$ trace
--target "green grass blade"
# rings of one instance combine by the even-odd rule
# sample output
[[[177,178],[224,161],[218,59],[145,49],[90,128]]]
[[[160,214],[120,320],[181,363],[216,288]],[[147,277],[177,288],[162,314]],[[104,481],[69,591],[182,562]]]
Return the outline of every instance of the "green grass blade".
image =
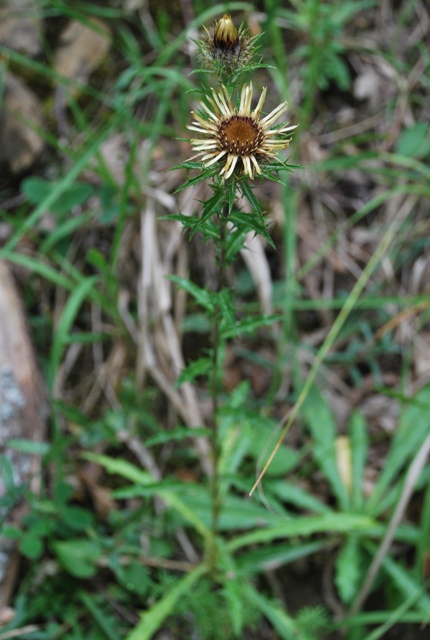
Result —
[[[87,453],[82,456],[86,459],[97,463],[104,467],[109,473],[119,475],[137,485],[150,485],[154,483],[154,479],[151,474],[138,468],[134,465],[124,460],[118,459],[114,459],[104,455]],[[209,529],[192,506],[190,506],[186,498],[182,498],[171,489],[161,486],[156,492],[166,503],[177,511],[189,522],[193,525],[195,529],[205,540],[209,540],[211,536]]]
[[[387,632],[397,623],[404,621],[405,614],[413,605],[418,597],[416,591],[409,595],[402,603],[388,615],[387,620],[376,629],[366,636],[365,640],[378,640],[385,637]]]
[[[325,533],[334,534],[355,532],[364,534],[374,527],[375,523],[372,519],[366,516],[346,513],[336,514],[338,513],[318,516],[306,516],[293,519],[280,524],[254,531],[250,533],[239,536],[229,542],[227,546],[230,551],[235,551],[245,546],[261,543],[267,543],[277,539],[287,538],[293,536],[308,536],[318,533]]]
[[[154,605],[147,611],[141,614],[141,619],[137,626],[126,636],[125,640],[151,640],[166,618],[174,611],[177,601],[189,591],[194,583],[207,571],[205,565],[200,565],[180,580]]]
[[[398,427],[394,436],[392,444],[383,469],[379,477],[375,487],[366,505],[366,511],[371,514],[379,513],[382,499],[389,488],[410,457],[419,449],[420,445],[428,434],[429,426],[428,419],[430,408],[430,385],[420,390],[405,409],[400,418]]]
[[[296,626],[293,618],[288,615],[280,605],[262,595],[248,583],[246,586],[246,592],[249,599],[254,605],[270,622],[279,634],[280,638],[284,640],[297,640],[296,630]]]
[[[323,550],[327,543],[323,540],[301,544],[281,544],[269,545],[255,549],[244,554],[237,559],[236,564],[240,572],[251,573],[273,569],[293,562],[297,560],[317,553]]]
[[[8,261],[23,267],[31,272],[39,275],[51,283],[68,290],[72,290],[75,285],[75,283],[69,278],[44,262],[33,257],[15,252],[12,252],[6,256]],[[0,260],[1,258],[1,249],[0,251]]]
[[[88,294],[93,288],[97,280],[97,277],[90,277],[80,282],[70,295],[68,300],[64,308],[60,319],[54,333],[50,359],[50,387],[52,391],[56,373],[60,364],[62,351],[65,344],[69,341],[70,333],[73,323],[82,304]]]
[[[422,622],[426,624],[430,624],[430,597],[426,592],[423,586],[419,583],[411,576],[411,572],[387,555],[384,559],[382,565],[386,572],[393,581],[404,598],[408,599],[413,596],[417,599],[415,607],[423,614]]]
[[[426,561],[426,557],[430,558],[430,483],[427,483],[427,487],[425,490],[424,498],[422,502],[422,509],[420,527],[420,538],[417,544],[417,550],[414,575],[417,580],[421,577]]]
[[[301,510],[308,510],[317,514],[332,513],[332,509],[323,502],[309,493],[304,489],[291,482],[283,480],[272,480],[270,479],[266,481],[265,486],[286,504],[294,506]]]
[[[336,454],[336,427],[333,415],[327,403],[323,398],[318,389],[313,385],[309,390],[307,397],[302,406],[302,414],[311,432],[314,441],[313,454],[321,470],[327,479],[337,499],[339,506],[344,510],[348,509],[350,500],[345,487],[341,479],[338,469]]]
[[[362,507],[364,501],[362,491],[365,467],[368,449],[368,439],[366,423],[362,415],[355,411],[351,416],[349,424],[349,430],[352,458],[352,499],[353,507],[359,511]]]
[[[104,611],[100,609],[93,596],[86,592],[80,591],[78,595],[80,599],[89,612],[97,623],[107,639],[112,640],[120,640],[120,636],[113,630],[111,625],[106,619]]]

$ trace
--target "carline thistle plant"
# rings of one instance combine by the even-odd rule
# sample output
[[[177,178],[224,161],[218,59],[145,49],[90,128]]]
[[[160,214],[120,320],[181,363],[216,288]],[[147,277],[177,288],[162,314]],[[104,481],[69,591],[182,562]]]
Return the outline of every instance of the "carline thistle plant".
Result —
[[[180,214],[169,217],[180,221],[190,232],[190,238],[198,231],[213,245],[217,267],[215,290],[201,289],[187,280],[173,276],[172,280],[188,291],[203,308],[211,323],[210,345],[207,356],[192,364],[180,375],[179,383],[205,377],[212,402],[211,436],[212,468],[210,483],[212,510],[211,536],[206,551],[208,567],[211,571],[216,570],[218,525],[223,495],[221,474],[226,464],[226,457],[224,423],[229,410],[228,400],[223,393],[223,360],[227,341],[273,322],[275,318],[265,316],[238,319],[232,291],[225,284],[225,269],[236,257],[244,245],[246,235],[250,232],[261,236],[273,246],[272,240],[268,232],[262,208],[254,192],[253,181],[268,179],[283,183],[278,173],[290,170],[295,167],[281,159],[278,154],[289,146],[292,132],[298,126],[278,121],[288,108],[284,101],[266,115],[263,111],[268,88],[263,88],[256,103],[253,98],[253,85],[249,77],[256,69],[266,67],[256,56],[256,37],[251,37],[243,24],[237,30],[228,14],[224,16],[196,43],[198,48],[198,60],[204,72],[212,74],[218,83],[218,88],[203,89],[198,108],[192,112],[193,120],[188,129],[197,135],[188,141],[195,154],[177,167],[195,172],[178,191],[206,180],[212,195],[201,203],[201,214],[193,218]],[[246,213],[236,205],[240,198],[247,201],[251,210]]]
[[[291,167],[280,160],[277,155],[279,151],[288,147],[291,140],[288,136],[298,125],[275,124],[278,119],[287,109],[287,103],[283,102],[265,116],[261,116],[268,88],[263,89],[257,104],[252,111],[253,87],[252,82],[243,84],[238,105],[234,107],[232,95],[234,88],[241,79],[256,69],[267,66],[255,60],[256,53],[255,44],[256,37],[251,38],[243,25],[237,30],[229,16],[226,15],[215,24],[212,35],[206,30],[206,35],[197,45],[200,53],[199,58],[207,71],[211,72],[221,82],[221,87],[218,91],[211,89],[211,95],[207,94],[199,102],[201,110],[192,112],[195,120],[188,128],[204,136],[190,140],[193,150],[199,152],[189,160],[200,157],[205,168],[213,167],[213,172],[205,175],[205,179],[213,176],[221,164],[219,175],[226,179],[232,176],[238,178],[247,176],[252,180],[255,174],[272,180],[274,172]]]

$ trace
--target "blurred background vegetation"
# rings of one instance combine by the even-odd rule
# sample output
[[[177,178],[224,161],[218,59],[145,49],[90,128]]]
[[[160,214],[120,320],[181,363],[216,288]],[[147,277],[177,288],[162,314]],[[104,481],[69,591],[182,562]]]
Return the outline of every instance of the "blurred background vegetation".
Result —
[[[430,468],[426,463],[430,446],[430,216],[430,11],[422,0],[309,0],[209,3],[202,0],[122,0],[78,2],[18,0],[0,6],[0,639],[66,640],[275,639],[413,640],[428,637],[430,618]],[[275,248],[250,236],[240,259],[225,275],[241,318],[277,313],[280,320],[232,340],[227,349],[223,386],[221,474],[223,479],[217,570],[208,573],[204,556],[210,516],[208,426],[211,408],[207,390],[195,371],[178,387],[179,372],[206,353],[209,339],[207,319],[195,300],[165,277],[170,274],[191,278],[199,287],[211,289],[216,268],[210,245],[197,234],[190,240],[176,223],[161,218],[176,212],[196,217],[209,193],[204,184],[175,194],[185,175],[172,167],[191,156],[185,128],[201,85],[211,86],[211,78],[196,71],[194,40],[226,12],[256,35],[267,69],[259,69],[252,80],[257,91],[268,86],[266,113],[286,98],[291,123],[300,123],[287,157],[304,167],[285,177],[285,184],[254,183],[266,214]],[[248,494],[299,398],[301,407],[257,492],[250,499]]]

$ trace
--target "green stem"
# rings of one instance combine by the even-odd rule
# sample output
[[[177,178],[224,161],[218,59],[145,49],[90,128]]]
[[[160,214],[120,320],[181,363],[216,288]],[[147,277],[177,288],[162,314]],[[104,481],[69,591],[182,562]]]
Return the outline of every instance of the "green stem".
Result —
[[[211,516],[211,541],[208,553],[208,564],[210,572],[215,570],[217,557],[216,542],[221,505],[219,464],[221,453],[219,434],[219,406],[220,384],[222,377],[222,366],[221,357],[222,341],[220,333],[220,326],[222,318],[221,304],[217,303],[212,318],[212,330],[211,334],[212,348],[212,370],[211,389],[212,411],[212,426],[211,440],[213,464],[213,474],[211,480],[212,511]],[[222,211],[218,216],[220,236],[217,242],[217,264],[215,293],[219,294],[224,286],[226,261],[226,226],[229,209],[227,204],[224,204]]]

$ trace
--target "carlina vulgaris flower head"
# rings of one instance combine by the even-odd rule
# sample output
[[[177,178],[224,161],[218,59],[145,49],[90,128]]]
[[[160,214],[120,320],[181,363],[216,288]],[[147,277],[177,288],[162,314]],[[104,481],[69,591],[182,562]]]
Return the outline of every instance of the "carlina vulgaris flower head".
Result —
[[[226,14],[214,24],[211,34],[204,26],[206,33],[201,40],[197,42],[203,66],[222,81],[234,82],[242,72],[246,72],[248,66],[252,64],[255,51],[255,40],[257,36],[251,37],[243,23],[237,30],[230,16]]]
[[[255,109],[251,110],[253,88],[251,83],[243,85],[241,93],[239,107],[234,108],[227,88],[223,85],[219,93],[212,88],[212,96],[205,96],[211,108],[203,100],[199,101],[202,109],[199,113],[193,112],[195,120],[187,129],[200,133],[201,137],[191,139],[192,149],[197,152],[190,160],[200,157],[205,167],[221,165],[219,173],[224,179],[229,179],[234,173],[237,177],[246,176],[253,179],[255,174],[261,174],[264,163],[275,160],[279,151],[288,147],[291,139],[287,136],[297,125],[286,126],[289,123],[273,126],[280,115],[286,111],[287,103],[283,102],[265,116],[260,117],[268,89],[264,88]]]

